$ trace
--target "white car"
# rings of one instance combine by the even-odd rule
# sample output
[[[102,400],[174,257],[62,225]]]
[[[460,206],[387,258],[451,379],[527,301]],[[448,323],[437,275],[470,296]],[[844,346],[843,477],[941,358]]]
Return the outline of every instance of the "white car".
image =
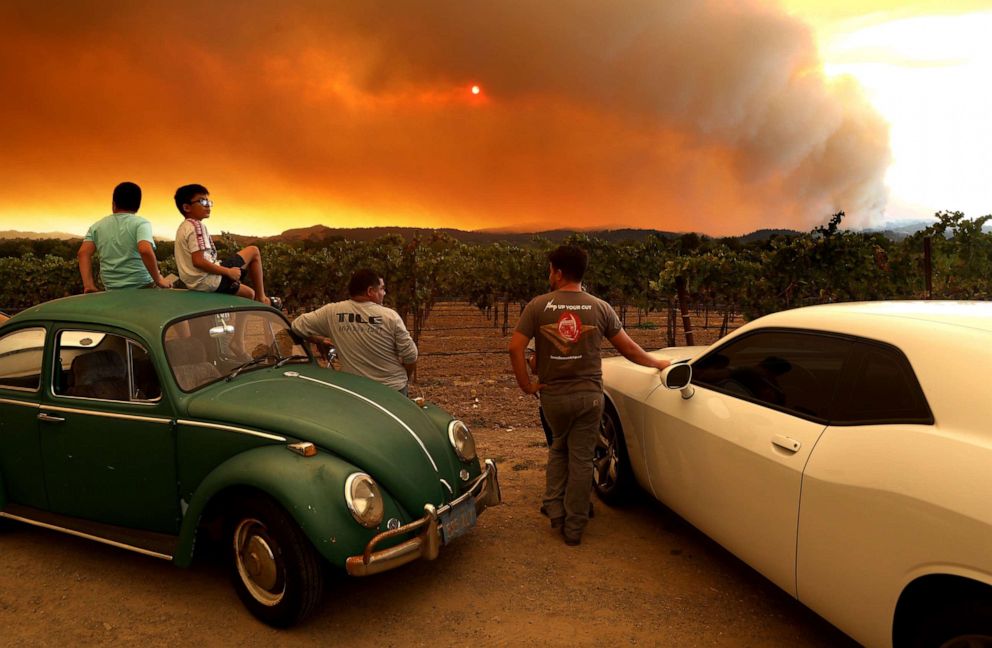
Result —
[[[619,502],[634,482],[796,598],[866,646],[992,646],[992,387],[992,302],[877,302],[815,306],[777,313],[752,321],[709,347],[668,348],[655,353],[687,364],[675,364],[662,373],[614,357],[602,363],[607,404],[595,467],[596,491],[605,502]]]

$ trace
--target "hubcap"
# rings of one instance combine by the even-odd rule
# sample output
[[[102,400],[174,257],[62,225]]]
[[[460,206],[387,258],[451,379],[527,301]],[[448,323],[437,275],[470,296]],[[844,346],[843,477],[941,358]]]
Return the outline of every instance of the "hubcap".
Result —
[[[277,556],[278,545],[268,536],[266,527],[259,521],[254,519],[242,519],[237,526],[233,536],[236,566],[241,579],[251,596],[264,605],[271,606],[278,604],[285,595],[284,567]]]

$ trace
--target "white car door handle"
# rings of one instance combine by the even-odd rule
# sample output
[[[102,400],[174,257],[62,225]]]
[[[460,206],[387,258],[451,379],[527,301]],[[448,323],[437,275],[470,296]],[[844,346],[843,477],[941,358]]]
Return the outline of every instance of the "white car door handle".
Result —
[[[772,443],[790,452],[796,452],[801,448],[801,444],[799,441],[783,435],[775,435],[772,439]]]

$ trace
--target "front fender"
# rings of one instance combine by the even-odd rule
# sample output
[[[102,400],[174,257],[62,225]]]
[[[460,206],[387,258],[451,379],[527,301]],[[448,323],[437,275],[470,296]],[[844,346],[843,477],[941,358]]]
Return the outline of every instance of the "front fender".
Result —
[[[316,456],[304,457],[290,451],[282,444],[252,449],[236,455],[211,471],[195,491],[185,512],[174,563],[184,567],[191,563],[196,534],[202,515],[213,498],[231,488],[246,487],[263,492],[278,502],[296,522],[320,554],[334,565],[343,566],[347,557],[361,551],[377,530],[364,528],[353,519],[344,498],[344,485],[348,476],[359,469],[331,454],[318,452]],[[401,512],[391,496],[384,492],[385,518],[397,517],[405,521],[408,516]]]

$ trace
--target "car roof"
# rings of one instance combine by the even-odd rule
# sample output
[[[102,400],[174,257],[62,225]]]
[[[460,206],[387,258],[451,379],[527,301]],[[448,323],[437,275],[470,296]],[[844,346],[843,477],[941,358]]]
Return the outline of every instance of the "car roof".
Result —
[[[238,308],[268,308],[258,302],[230,295],[188,290],[167,290],[134,288],[71,296],[46,302],[21,311],[4,325],[33,321],[66,321],[117,326],[134,331],[150,339],[157,339],[166,323],[205,312]]]
[[[925,326],[935,324],[964,327],[985,331],[992,331],[992,302],[980,301],[889,301],[841,303],[811,306],[773,313],[760,319],[760,326],[782,326],[818,329],[828,328],[842,321],[853,323],[870,319],[885,318],[899,319],[905,325]]]

